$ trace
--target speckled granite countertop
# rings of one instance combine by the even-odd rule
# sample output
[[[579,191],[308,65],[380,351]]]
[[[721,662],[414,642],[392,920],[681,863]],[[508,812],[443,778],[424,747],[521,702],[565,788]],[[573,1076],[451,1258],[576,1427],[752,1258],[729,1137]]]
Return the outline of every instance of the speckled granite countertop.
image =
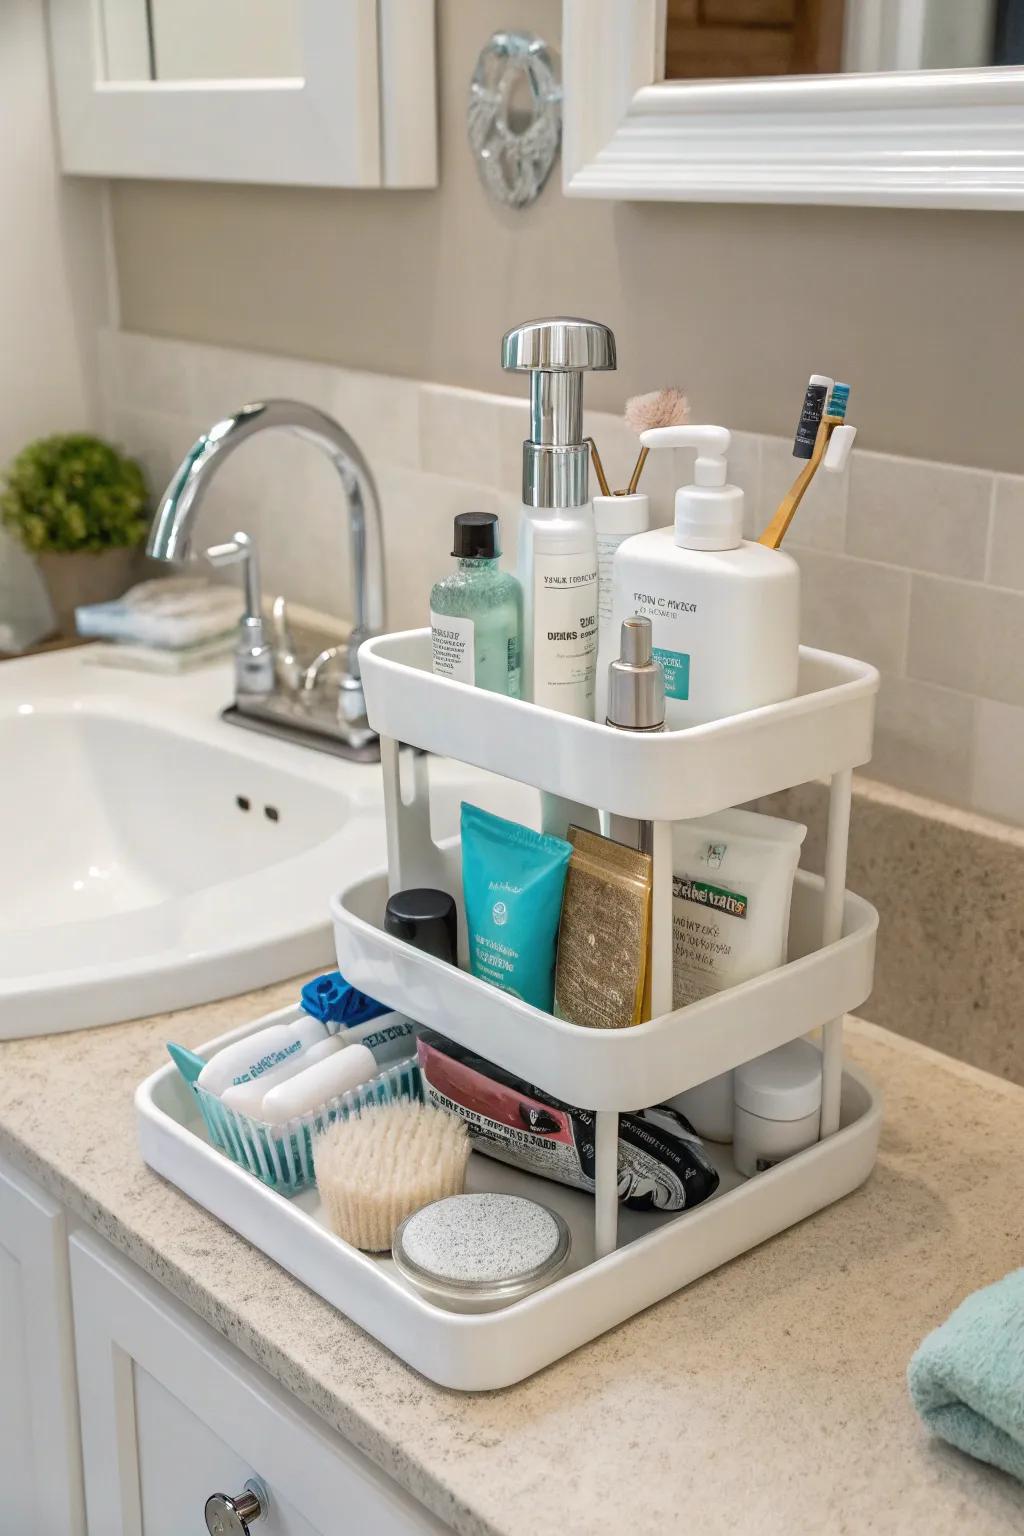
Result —
[[[136,1147],[132,1091],[163,1059],[168,1037],[192,1046],[295,998],[294,982],[167,1018],[0,1045],[0,1146],[41,1183],[465,1536],[520,1536],[540,1525],[568,1536],[655,1535],[676,1529],[769,1536],[899,1536],[1024,1533],[1024,1488],[925,1437],[905,1394],[904,1369],[915,1344],[967,1293],[1024,1261],[1024,1090],[861,1022],[849,1026],[850,1056],[883,1086],[887,1110],[879,1164],[867,1185],[844,1201],[711,1275],[519,1386],[500,1393],[466,1396],[435,1388],[253,1249],[238,1263],[239,1238],[142,1165]]]

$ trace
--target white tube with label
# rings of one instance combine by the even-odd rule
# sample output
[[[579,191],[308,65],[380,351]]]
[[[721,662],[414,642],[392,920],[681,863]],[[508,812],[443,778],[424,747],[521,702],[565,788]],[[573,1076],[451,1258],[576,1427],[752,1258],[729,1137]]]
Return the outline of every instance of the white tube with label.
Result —
[[[613,621],[613,603],[614,597],[613,568],[616,551],[625,539],[648,530],[650,525],[650,501],[646,493],[637,493],[594,497],[592,501],[595,527],[598,577],[598,637],[595,718],[598,722],[605,722],[607,710],[608,667],[618,657],[621,626],[616,627]]]
[[[673,1005],[676,1009],[776,968],[785,962],[792,890],[806,827],[797,823],[744,810],[728,810],[707,818],[676,823],[673,828]],[[721,1143],[733,1139],[733,1073],[729,1071],[683,1093],[670,1102],[684,1114],[700,1136]]]
[[[594,719],[598,629],[598,590],[597,557],[593,515],[589,504],[557,509],[523,506],[520,523],[519,573],[523,591],[523,696],[545,707],[588,720]]]

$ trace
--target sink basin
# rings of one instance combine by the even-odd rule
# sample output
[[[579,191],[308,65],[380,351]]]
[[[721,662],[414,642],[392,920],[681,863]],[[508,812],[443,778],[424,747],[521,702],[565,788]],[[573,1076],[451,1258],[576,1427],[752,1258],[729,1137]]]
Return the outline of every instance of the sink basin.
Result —
[[[165,727],[90,711],[58,709],[0,721],[0,759],[5,763],[6,795],[0,810],[0,843],[7,851],[0,901],[0,928],[7,930],[4,971],[25,973],[67,958],[68,924],[80,931],[74,948],[87,958],[94,941],[107,949],[116,933],[150,920],[135,916],[159,907],[160,932],[168,938],[195,914],[194,903],[176,904],[214,886],[233,887],[246,877],[274,869],[276,884],[294,882],[296,862],[347,821],[351,808],[343,792],[305,783],[294,774],[252,762],[235,751],[195,741]],[[129,921],[100,930],[90,926],[129,914]],[[192,936],[198,944],[211,936],[200,931]]]
[[[99,668],[78,650],[1,665],[0,670],[0,851],[0,1039],[113,1023],[230,995],[334,964],[328,900],[337,887],[386,862],[380,770],[228,727],[217,716],[231,695],[230,669],[220,666],[186,678],[149,677]],[[507,795],[483,787],[479,773],[438,763],[432,776],[436,832],[454,831],[461,794],[473,783],[482,789],[475,797],[509,814]]]

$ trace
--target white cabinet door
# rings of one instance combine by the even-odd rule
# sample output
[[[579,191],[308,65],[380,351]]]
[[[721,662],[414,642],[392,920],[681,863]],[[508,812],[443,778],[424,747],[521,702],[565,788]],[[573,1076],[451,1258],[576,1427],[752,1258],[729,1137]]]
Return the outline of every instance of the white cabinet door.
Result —
[[[198,1536],[205,1531],[204,1504],[210,1493],[240,1494],[247,1480],[256,1476],[269,1492],[270,1514],[253,1525],[254,1536],[440,1536],[446,1529],[393,1482],[152,1281],[93,1234],[76,1235],[70,1243],[89,1536]]]
[[[14,1536],[83,1536],[84,1528],[65,1219],[63,1209],[11,1166],[0,1159],[0,1534]]]

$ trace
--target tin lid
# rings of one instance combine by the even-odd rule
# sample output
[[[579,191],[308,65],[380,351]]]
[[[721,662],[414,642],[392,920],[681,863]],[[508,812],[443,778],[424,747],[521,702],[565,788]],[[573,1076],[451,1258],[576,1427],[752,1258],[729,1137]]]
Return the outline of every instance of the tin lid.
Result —
[[[401,1222],[393,1241],[392,1257],[402,1276],[432,1302],[455,1309],[486,1309],[512,1303],[550,1281],[565,1266],[571,1247],[571,1236],[565,1220],[549,1207],[522,1197],[496,1193],[474,1193],[451,1196],[423,1207]]]
[[[735,1068],[734,1094],[737,1107],[768,1120],[789,1121],[801,1119],[818,1112],[821,1102],[821,1051],[806,1039],[797,1039]]]

